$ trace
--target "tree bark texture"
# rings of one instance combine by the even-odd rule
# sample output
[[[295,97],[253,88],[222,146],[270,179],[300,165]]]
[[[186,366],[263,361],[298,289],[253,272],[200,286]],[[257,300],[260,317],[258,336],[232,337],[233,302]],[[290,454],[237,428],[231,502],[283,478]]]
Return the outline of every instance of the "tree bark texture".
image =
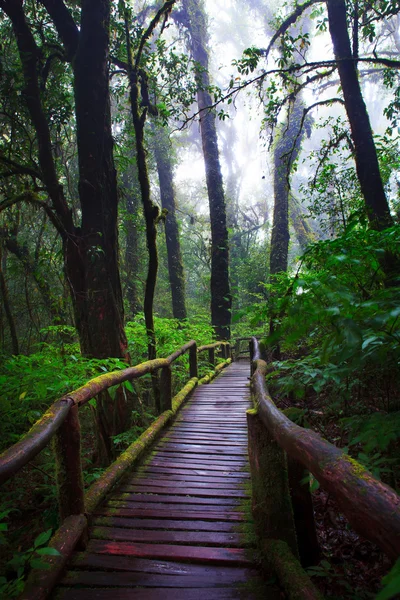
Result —
[[[138,76],[137,69],[130,73],[130,97],[132,117],[135,133],[137,166],[138,170],[138,176],[146,227],[146,239],[148,251],[148,268],[145,291],[144,306],[145,321],[148,340],[148,357],[150,361],[156,357],[156,342],[153,309],[155,291],[158,269],[157,235],[156,220],[159,215],[159,208],[151,202],[151,197],[144,138],[144,126],[146,115],[146,108],[141,114],[139,107],[139,97]]]
[[[211,265],[211,318],[217,339],[226,340],[230,338],[231,311],[232,302],[229,279],[229,248],[224,191],[219,155],[217,135],[215,121],[215,115],[207,108],[213,103],[207,89],[209,85],[207,42],[207,28],[204,7],[202,0],[185,0],[183,4],[185,13],[185,22],[190,33],[191,54],[200,67],[197,76],[199,87],[197,94],[198,107],[201,112],[200,119],[200,126],[208,192],[210,213],[212,248]]]
[[[303,113],[303,102],[298,96],[288,110],[287,123],[283,125],[277,137],[274,150],[274,208],[271,241],[270,268],[270,274],[274,275],[280,272],[286,272],[288,267],[288,253],[290,236],[289,231],[289,197],[290,191],[289,180],[292,166],[299,154],[302,136],[298,136],[299,129]]]
[[[161,201],[163,210],[167,211],[165,222],[165,229],[168,263],[169,279],[171,288],[173,316],[177,319],[185,319],[187,315],[185,301],[185,283],[183,265],[180,243],[178,222],[176,216],[176,211],[175,194],[173,182],[173,171],[171,159],[171,147],[167,132],[165,128],[159,126],[154,128],[155,137],[154,150],[156,161],[159,180]]]
[[[0,247],[0,291],[2,298],[3,302],[4,310],[9,328],[10,332],[11,339],[12,351],[13,355],[19,355],[19,346],[17,332],[15,323],[11,309],[9,298],[7,285],[3,269],[4,259],[1,250],[1,245]]]
[[[344,0],[327,0],[329,28],[332,41],[345,103],[346,110],[350,125],[351,133],[354,144],[356,168],[361,190],[365,200],[368,218],[372,227],[381,230],[392,225],[393,223],[380,172],[376,150],[369,118],[358,78],[356,64],[353,57],[350,39],[347,27],[346,12],[346,4]]]
[[[139,281],[138,277],[139,263],[140,265],[138,238],[139,234],[137,223],[138,219],[139,207],[140,202],[138,186],[131,182],[130,177],[124,173],[123,180],[125,191],[126,217],[125,222],[126,241],[125,250],[125,293],[128,303],[128,320],[133,318],[142,308],[138,286]],[[137,178],[137,174],[135,170],[134,176]]]

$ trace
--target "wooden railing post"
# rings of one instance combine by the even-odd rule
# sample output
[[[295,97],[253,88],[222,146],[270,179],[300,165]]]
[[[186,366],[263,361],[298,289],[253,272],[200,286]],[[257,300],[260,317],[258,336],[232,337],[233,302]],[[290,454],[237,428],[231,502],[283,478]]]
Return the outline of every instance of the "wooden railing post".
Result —
[[[74,405],[70,409],[68,416],[54,437],[54,443],[57,487],[60,518],[61,522],[66,518],[72,515],[85,514],[84,491],[84,485],[81,461],[81,440],[80,425],[78,411],[78,406]]]
[[[214,369],[215,367],[215,348],[213,347],[208,350],[209,359],[209,363]]]
[[[190,347],[189,352],[189,360],[190,378],[194,378],[194,377],[198,378],[198,365],[197,348],[197,344],[195,343]]]
[[[305,568],[319,563],[321,556],[316,530],[312,498],[309,481],[304,481],[308,473],[302,464],[289,456],[287,456],[289,484],[297,539],[301,565]]]
[[[237,360],[239,358],[240,354],[240,346],[241,342],[240,339],[237,339],[235,343],[235,348],[234,352],[235,356],[235,360]]]
[[[249,458],[252,486],[252,511],[255,522],[256,533],[262,539],[281,539],[287,543],[297,558],[298,552],[292,506],[289,488],[286,455],[277,443],[273,439],[259,417],[256,410],[248,410],[247,415]]]
[[[160,413],[172,409],[172,371],[170,366],[166,366],[161,369],[160,386]]]
[[[254,359],[254,341],[251,339],[249,342],[250,363],[250,376],[252,377],[255,371],[255,367],[253,363]]]

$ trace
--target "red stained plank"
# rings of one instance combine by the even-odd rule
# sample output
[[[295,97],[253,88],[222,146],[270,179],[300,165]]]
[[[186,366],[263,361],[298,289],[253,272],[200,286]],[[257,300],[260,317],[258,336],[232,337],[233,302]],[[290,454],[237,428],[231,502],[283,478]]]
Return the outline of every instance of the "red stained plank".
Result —
[[[256,556],[252,550],[245,550],[237,548],[192,547],[185,545],[151,544],[139,543],[117,542],[98,540],[90,540],[87,548],[88,552],[93,552],[99,554],[104,554],[126,556],[134,556],[144,558],[159,558],[168,559],[186,562],[197,562],[219,564],[251,565]]]
[[[119,556],[110,556],[99,554],[86,553],[74,553],[71,563],[71,566],[76,569],[90,569],[109,570],[121,572],[125,571],[152,574],[160,574],[166,576],[178,575],[181,577],[198,577],[202,576],[219,577],[246,577],[251,574],[254,574],[254,570],[242,567],[223,566],[203,565],[161,560]]]

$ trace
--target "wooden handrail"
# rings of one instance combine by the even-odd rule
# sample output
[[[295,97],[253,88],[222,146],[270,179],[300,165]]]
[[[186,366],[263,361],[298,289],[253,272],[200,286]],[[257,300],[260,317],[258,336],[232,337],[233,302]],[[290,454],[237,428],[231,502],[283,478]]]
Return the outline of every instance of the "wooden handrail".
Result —
[[[265,379],[268,364],[261,358],[257,339],[253,337],[252,386],[260,419],[276,442],[293,458],[302,464],[336,500],[352,526],[364,537],[377,544],[393,559],[397,559],[400,554],[400,498],[393,489],[373,477],[364,467],[341,450],[323,439],[317,433],[294,424],[276,407],[268,391]]]
[[[19,441],[0,455],[0,484],[4,483],[35,457],[48,444],[52,437],[56,434],[67,418],[72,406],[82,406],[100,393],[110,388],[126,381],[135,379],[158,370],[170,367],[176,359],[188,351],[190,355],[190,377],[197,377],[197,353],[207,349],[211,346],[215,348],[228,343],[220,342],[198,348],[196,353],[197,344],[195,340],[191,340],[168,357],[151,360],[123,370],[106,373],[92,379],[84,385],[53,403],[46,412]]]

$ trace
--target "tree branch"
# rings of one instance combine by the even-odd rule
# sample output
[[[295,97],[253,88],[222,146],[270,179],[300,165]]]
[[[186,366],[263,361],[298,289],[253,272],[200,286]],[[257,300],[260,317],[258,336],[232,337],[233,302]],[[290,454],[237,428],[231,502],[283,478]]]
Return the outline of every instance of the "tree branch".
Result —
[[[6,177],[14,175],[21,175],[23,174],[28,175],[34,178],[42,180],[42,176],[40,172],[36,170],[31,167],[24,165],[22,165],[13,160],[0,155],[0,162],[12,168],[10,171],[0,174],[0,177]]]
[[[135,59],[135,63],[134,67],[136,71],[139,67],[141,58],[145,43],[150,37],[161,19],[162,16],[167,14],[172,8],[176,1],[177,0],[167,0],[157,13],[150,23],[147,29],[143,35],[141,39],[140,43]]]
[[[38,197],[37,194],[29,190],[27,190],[19,195],[11,198],[0,203],[0,213],[9,208],[19,203],[24,202],[37,206],[44,209],[49,219],[56,229],[61,235],[65,235],[65,230],[57,215],[56,214],[49,205]]]
[[[79,41],[79,31],[75,22],[70,12],[62,0],[40,0],[41,4],[45,7],[51,18],[55,26],[65,48],[67,52],[67,57],[70,62],[72,60],[76,53]]]

